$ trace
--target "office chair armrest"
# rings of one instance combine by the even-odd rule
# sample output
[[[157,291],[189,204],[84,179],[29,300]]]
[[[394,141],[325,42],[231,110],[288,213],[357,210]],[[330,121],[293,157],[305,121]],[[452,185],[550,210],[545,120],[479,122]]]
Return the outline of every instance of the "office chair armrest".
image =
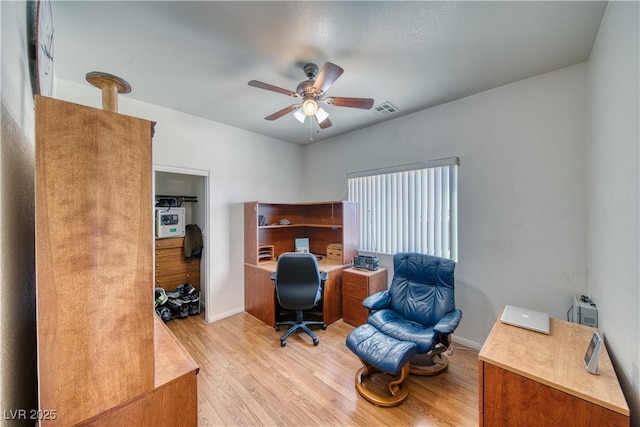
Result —
[[[275,281],[277,277],[277,271],[274,271],[271,275],[271,277],[270,275],[271,280]]]
[[[321,271],[319,272],[320,276],[320,287],[322,295],[324,295],[324,291],[325,283],[328,277],[328,273],[323,271]]]
[[[458,326],[462,316],[462,310],[456,309],[447,314],[439,320],[437,324],[433,328],[434,331],[439,334],[446,335],[451,334]]]
[[[386,290],[371,295],[365,298],[362,302],[363,306],[370,310],[378,310],[388,308],[391,300],[388,290]]]

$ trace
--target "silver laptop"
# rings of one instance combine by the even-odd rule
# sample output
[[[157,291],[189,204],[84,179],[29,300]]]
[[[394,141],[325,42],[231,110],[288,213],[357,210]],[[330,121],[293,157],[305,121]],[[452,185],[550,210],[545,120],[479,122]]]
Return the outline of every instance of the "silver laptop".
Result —
[[[549,334],[549,317],[548,313],[545,313],[514,306],[506,305],[500,320],[504,323],[546,334]]]

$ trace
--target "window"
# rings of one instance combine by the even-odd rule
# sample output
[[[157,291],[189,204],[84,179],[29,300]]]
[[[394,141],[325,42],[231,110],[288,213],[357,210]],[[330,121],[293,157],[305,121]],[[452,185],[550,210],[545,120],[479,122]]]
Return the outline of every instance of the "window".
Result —
[[[387,168],[355,172],[347,174],[349,199],[358,203],[359,250],[377,253],[394,254],[398,252],[418,252],[457,260],[457,176],[458,158],[455,157]]]

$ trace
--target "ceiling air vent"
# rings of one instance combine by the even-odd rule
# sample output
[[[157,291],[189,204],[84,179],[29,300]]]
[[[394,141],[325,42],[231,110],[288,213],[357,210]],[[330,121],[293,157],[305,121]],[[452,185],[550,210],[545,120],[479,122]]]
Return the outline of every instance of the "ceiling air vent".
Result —
[[[390,114],[395,113],[399,110],[394,105],[389,102],[385,102],[371,108],[370,111],[375,115],[380,117],[389,115]]]

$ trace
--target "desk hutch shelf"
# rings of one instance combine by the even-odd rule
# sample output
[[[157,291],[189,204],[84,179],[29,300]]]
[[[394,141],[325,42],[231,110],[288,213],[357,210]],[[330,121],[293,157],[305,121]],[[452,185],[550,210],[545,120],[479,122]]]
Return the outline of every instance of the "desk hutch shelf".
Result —
[[[328,244],[338,243],[343,245],[343,264],[348,264],[357,253],[356,206],[354,202],[337,201],[339,202],[327,202],[292,204],[249,202],[245,203],[245,263],[257,266],[260,248],[266,246],[274,246],[274,257],[278,257],[281,253],[295,250],[294,243],[296,238],[304,237],[309,238],[311,252],[317,254],[326,256]],[[286,220],[287,224],[280,224]],[[262,221],[266,225],[259,225]]]

